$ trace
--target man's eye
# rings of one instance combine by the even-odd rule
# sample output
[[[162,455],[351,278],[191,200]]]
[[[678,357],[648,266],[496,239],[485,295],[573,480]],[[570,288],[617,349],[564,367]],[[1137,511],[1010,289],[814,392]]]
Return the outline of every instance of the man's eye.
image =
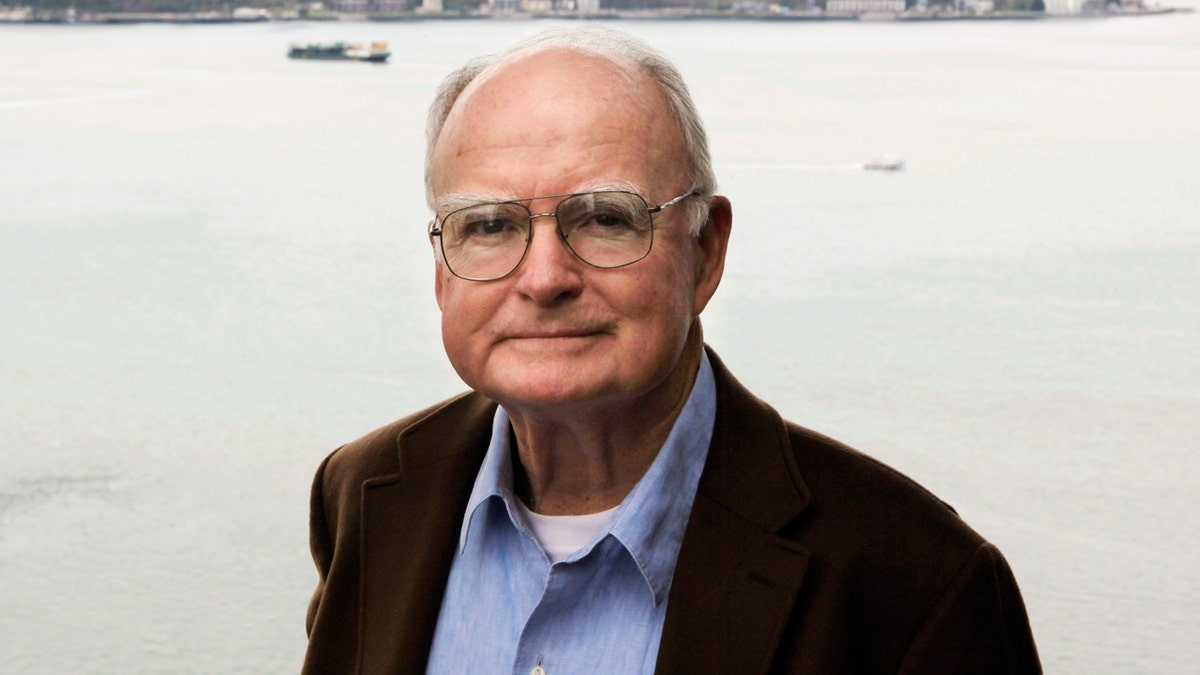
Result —
[[[622,209],[612,208],[595,210],[585,214],[583,220],[575,229],[588,232],[592,236],[616,236],[636,231],[638,227],[636,217]]]
[[[518,234],[520,229],[514,221],[503,219],[478,219],[465,222],[460,229],[460,235],[464,238],[490,238]]]
[[[576,233],[598,239],[628,239],[634,237],[640,238],[647,229],[636,216],[621,210],[612,209],[591,212],[586,219],[574,229]]]
[[[620,228],[631,228],[632,226],[628,218],[620,215],[609,213],[597,213],[591,219],[591,224],[605,229]]]
[[[471,223],[467,228],[469,233],[474,234],[482,234],[486,235],[502,233],[507,225],[504,221],[494,220],[482,220]]]

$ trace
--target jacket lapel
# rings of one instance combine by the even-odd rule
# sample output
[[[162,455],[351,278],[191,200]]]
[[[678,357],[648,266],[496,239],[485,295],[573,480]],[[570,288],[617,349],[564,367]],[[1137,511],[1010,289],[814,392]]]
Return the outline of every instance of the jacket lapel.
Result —
[[[775,411],[741,387],[710,350],[709,355],[717,381],[717,419],[709,453],[672,581],[656,673],[731,672],[764,673],[769,667],[802,582],[809,552],[776,534],[804,510],[811,498],[796,468],[785,424]]]
[[[424,672],[467,501],[488,444],[494,404],[474,394],[455,401],[402,433],[398,439],[401,470],[398,474],[365,482],[362,496],[359,673]]]

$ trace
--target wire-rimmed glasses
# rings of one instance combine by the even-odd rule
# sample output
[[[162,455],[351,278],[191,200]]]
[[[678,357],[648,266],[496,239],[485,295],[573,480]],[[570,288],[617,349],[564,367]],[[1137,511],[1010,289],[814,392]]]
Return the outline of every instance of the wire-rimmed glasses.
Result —
[[[569,250],[582,261],[596,268],[615,268],[629,265],[644,259],[652,249],[654,228],[653,215],[700,192],[691,190],[652,208],[640,194],[622,190],[602,190],[590,192],[480,203],[453,210],[434,221],[429,234],[439,240],[443,261],[454,276],[473,281],[491,281],[508,276],[520,265],[532,241],[532,223],[535,218],[552,217],[556,218],[558,234]],[[552,212],[533,214],[527,205],[533,200],[560,198]]]

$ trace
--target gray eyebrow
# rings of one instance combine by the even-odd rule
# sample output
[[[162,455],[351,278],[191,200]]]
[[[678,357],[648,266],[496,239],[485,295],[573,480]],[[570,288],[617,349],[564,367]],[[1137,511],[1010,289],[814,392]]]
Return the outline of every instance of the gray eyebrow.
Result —
[[[437,198],[434,205],[437,213],[442,214],[459,209],[483,203],[507,201],[515,197],[492,195],[483,195],[463,193],[451,193]]]
[[[631,192],[635,194],[641,195],[645,194],[640,186],[627,181],[616,181],[610,182],[585,183],[585,187],[579,190],[580,192],[601,191],[607,191],[614,190]]]
[[[434,205],[436,213],[442,214],[459,209],[480,204],[510,201],[525,201],[542,197],[541,195],[530,197],[522,197],[511,194],[503,194],[485,195],[466,193],[450,193],[436,198]],[[639,186],[627,181],[610,181],[606,182],[585,183],[575,189],[575,193],[580,193],[615,190],[632,192],[640,195],[644,194]]]

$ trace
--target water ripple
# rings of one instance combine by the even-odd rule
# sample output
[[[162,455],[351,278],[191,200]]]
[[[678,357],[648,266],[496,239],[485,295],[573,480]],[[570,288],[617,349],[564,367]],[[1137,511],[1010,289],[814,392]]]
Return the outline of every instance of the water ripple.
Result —
[[[7,485],[0,487],[0,519],[13,512],[34,507],[67,496],[80,496],[92,498],[106,499],[111,496],[113,482],[117,476],[108,474],[53,474],[38,477],[19,479]]]

